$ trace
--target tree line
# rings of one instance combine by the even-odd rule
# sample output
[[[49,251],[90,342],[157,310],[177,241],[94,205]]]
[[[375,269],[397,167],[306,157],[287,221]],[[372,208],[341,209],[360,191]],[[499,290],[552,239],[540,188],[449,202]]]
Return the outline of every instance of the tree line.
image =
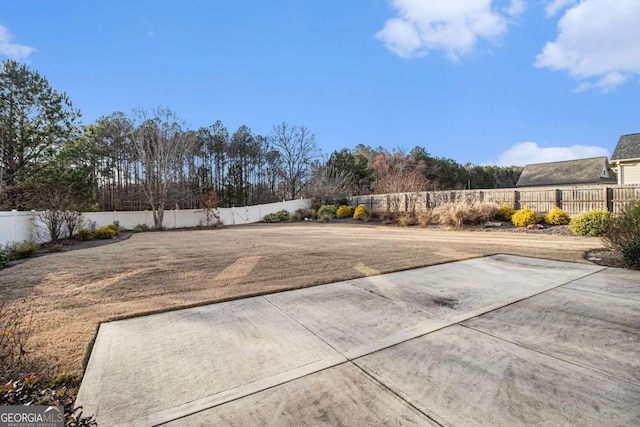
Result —
[[[283,122],[274,126],[270,135],[255,134],[246,124],[231,132],[219,121],[196,130],[190,129],[176,113],[168,108],[138,109],[129,113],[115,112],[88,125],[80,124],[80,111],[73,107],[66,94],[57,92],[37,71],[15,61],[4,61],[0,69],[0,210],[137,210],[152,209],[157,227],[161,225],[165,208],[195,209],[212,204],[223,207],[252,205],[302,197],[315,198],[326,204],[356,194],[471,188],[514,187],[521,169],[487,166],[461,165],[453,160],[433,157],[421,146],[407,152],[359,145],[353,149],[341,149],[323,158],[312,133],[307,127]]]

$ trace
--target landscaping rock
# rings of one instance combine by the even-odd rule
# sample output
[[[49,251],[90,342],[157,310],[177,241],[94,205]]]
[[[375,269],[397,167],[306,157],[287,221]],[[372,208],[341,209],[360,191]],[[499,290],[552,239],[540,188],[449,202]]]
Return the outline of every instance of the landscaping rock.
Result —
[[[532,230],[540,230],[545,228],[544,225],[540,224],[531,224],[527,226],[527,229]]]
[[[485,228],[495,228],[500,227],[504,224],[501,222],[496,222],[488,221],[490,222],[486,222],[484,225]]]

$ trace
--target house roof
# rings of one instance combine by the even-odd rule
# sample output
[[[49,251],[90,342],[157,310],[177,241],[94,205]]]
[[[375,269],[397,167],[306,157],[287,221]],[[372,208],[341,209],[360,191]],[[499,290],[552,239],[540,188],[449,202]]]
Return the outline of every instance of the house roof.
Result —
[[[570,185],[583,184],[612,183],[616,182],[611,173],[607,157],[602,157],[535,164],[526,165],[521,175],[516,184],[516,187],[541,186]],[[609,174],[609,178],[603,176],[603,169],[606,168]]]
[[[628,159],[636,159],[640,158],[640,132],[635,134],[623,135],[621,136],[615,149],[612,156],[612,161],[616,161]]]

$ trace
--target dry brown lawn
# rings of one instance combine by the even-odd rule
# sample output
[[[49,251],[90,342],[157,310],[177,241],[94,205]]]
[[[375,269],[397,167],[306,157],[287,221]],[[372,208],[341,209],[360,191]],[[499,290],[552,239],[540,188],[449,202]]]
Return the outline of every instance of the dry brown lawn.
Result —
[[[76,377],[81,376],[83,361],[100,322],[127,317],[314,285],[499,253],[580,262],[586,250],[602,247],[598,238],[512,233],[487,233],[464,231],[446,231],[366,225],[298,223],[280,225],[260,224],[209,230],[177,231],[134,234],[130,239],[109,245],[42,256],[0,271],[0,291],[5,300],[12,301],[25,298],[33,311],[33,333],[28,349],[44,359],[50,376],[69,374]]]

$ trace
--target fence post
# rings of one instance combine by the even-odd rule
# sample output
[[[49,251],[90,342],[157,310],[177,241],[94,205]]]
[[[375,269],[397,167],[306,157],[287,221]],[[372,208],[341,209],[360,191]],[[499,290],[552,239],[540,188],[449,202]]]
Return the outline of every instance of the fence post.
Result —
[[[605,206],[604,207],[606,211],[612,212],[614,211],[613,204],[613,188],[606,187],[604,190],[605,194],[604,201]]]
[[[12,236],[12,242],[16,242],[17,241],[17,237],[18,217],[18,211],[15,209],[12,210],[13,215],[13,219]]]
[[[516,190],[514,190],[513,195],[513,202],[512,204],[514,209],[518,210],[519,194],[520,193]]]
[[[555,189],[554,199],[554,203],[555,207],[562,208],[562,191],[558,189]]]

